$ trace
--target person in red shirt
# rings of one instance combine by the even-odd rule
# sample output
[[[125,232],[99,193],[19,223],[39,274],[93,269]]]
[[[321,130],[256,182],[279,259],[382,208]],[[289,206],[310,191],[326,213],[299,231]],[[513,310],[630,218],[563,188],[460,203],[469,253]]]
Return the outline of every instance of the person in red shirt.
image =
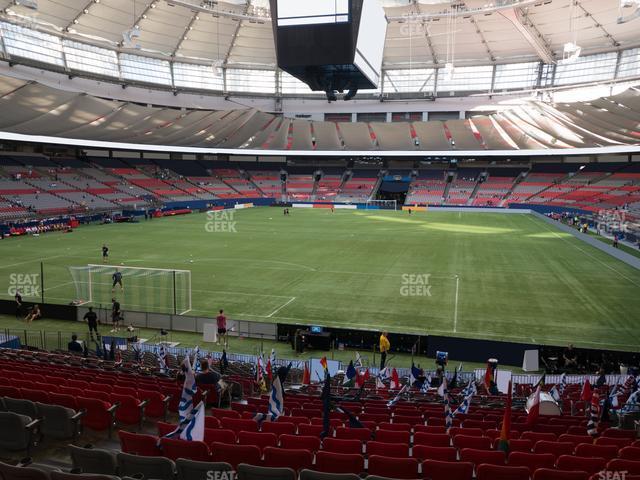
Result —
[[[220,343],[221,337],[225,346],[227,345],[227,332],[226,317],[222,309],[219,310],[219,315],[216,317],[218,334],[218,344]]]

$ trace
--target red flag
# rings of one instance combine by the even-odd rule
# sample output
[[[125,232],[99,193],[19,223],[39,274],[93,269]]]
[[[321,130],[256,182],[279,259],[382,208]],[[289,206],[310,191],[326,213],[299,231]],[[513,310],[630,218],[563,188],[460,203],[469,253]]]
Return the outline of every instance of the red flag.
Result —
[[[397,372],[396,368],[393,368],[391,378],[390,388],[392,389],[396,389],[400,388],[400,384],[398,372]]]
[[[267,377],[269,380],[271,382],[273,378],[272,371],[271,361],[270,358],[267,362],[266,369]]]
[[[488,363],[487,368],[485,374],[484,380],[484,384],[487,390],[487,392],[490,392],[490,389],[491,383],[493,379],[493,369],[490,363],[489,365]]]
[[[370,378],[370,373],[368,368],[367,368],[364,375],[364,382],[368,381]]]
[[[310,371],[306,362],[305,362],[304,366],[302,384],[305,385],[310,385]]]
[[[327,356],[321,358],[320,362],[321,365],[325,371],[328,369],[327,358],[325,357]]]
[[[581,394],[581,400],[586,402],[590,402],[592,398],[593,394],[590,384],[589,380],[587,377],[584,382]]]
[[[534,395],[533,403],[528,413],[528,417],[526,423],[528,426],[532,426],[536,424],[540,414],[540,398],[541,388],[539,385]]]
[[[499,443],[497,449],[508,453],[509,449],[509,445],[511,424],[512,395],[512,384],[510,380],[509,382],[508,391],[503,420]]]

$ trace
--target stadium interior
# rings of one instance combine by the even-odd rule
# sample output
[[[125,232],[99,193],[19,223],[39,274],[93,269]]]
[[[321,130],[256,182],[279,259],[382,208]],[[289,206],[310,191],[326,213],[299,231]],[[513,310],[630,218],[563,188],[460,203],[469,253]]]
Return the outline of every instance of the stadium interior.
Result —
[[[640,473],[640,0],[0,0],[0,480],[396,480],[639,480]]]

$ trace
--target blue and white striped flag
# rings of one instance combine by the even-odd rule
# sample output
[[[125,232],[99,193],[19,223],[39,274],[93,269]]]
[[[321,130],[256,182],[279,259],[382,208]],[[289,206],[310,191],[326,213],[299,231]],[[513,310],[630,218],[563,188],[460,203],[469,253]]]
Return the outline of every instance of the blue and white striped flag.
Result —
[[[411,387],[411,385],[406,383],[394,398],[387,403],[387,407],[391,407],[395,405],[401,400],[402,396],[408,392]]]
[[[201,367],[199,359],[200,355],[200,347],[196,346],[194,350],[194,353],[193,368],[196,374],[201,372]]]
[[[452,426],[453,422],[453,415],[451,409],[450,403],[450,399],[446,377],[443,377],[443,380],[439,392],[442,391],[442,395],[444,399],[444,407],[445,425],[447,433]]]
[[[558,385],[558,387],[560,398],[562,398],[565,389],[568,383],[566,375],[564,372],[561,376],[560,381]]]
[[[202,401],[191,411],[191,419],[187,424],[182,432],[179,437],[183,440],[192,441],[204,441],[205,419],[205,405]]]
[[[186,439],[186,434],[185,432],[188,427],[192,426],[194,419],[200,411],[204,411],[204,407],[200,407],[202,403],[195,409],[193,403],[195,394],[197,390],[195,375],[191,366],[189,355],[186,355],[182,365],[185,367],[185,379],[181,398],[178,409],[179,417],[179,423],[176,429],[165,436],[165,438],[172,438],[177,437],[182,439]],[[193,425],[192,430],[196,427]]]
[[[623,408],[622,409],[622,413],[636,412],[640,410],[640,390],[637,391],[630,395],[627,400]]]
[[[465,389],[463,394],[467,393],[466,394],[457,409],[453,412],[452,417],[454,417],[458,414],[464,414],[468,413],[473,396],[477,393],[477,389],[476,385],[474,381],[470,381],[469,385]]]
[[[268,403],[268,413],[259,413],[253,418],[260,424],[264,421],[275,421],[276,419],[284,414],[284,406],[283,381],[286,381],[286,378],[291,367],[291,362],[288,366],[279,368],[273,379],[271,386],[271,390]]]
[[[163,373],[167,373],[168,367],[167,369],[166,356],[166,350],[165,345],[161,343],[159,346],[156,346],[156,356],[158,360],[159,367],[160,373],[165,374]]]

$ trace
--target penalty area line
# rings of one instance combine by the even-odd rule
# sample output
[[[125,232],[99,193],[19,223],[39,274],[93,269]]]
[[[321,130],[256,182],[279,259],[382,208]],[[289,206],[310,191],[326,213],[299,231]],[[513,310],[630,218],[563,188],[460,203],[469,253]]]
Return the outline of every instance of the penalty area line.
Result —
[[[454,314],[454,320],[453,333],[457,333],[458,312],[459,290],[459,279],[460,279],[458,275],[455,276],[456,282],[455,293]]]
[[[296,297],[291,297],[288,301],[279,307],[267,316],[266,318],[271,318],[281,310],[296,300]]]

